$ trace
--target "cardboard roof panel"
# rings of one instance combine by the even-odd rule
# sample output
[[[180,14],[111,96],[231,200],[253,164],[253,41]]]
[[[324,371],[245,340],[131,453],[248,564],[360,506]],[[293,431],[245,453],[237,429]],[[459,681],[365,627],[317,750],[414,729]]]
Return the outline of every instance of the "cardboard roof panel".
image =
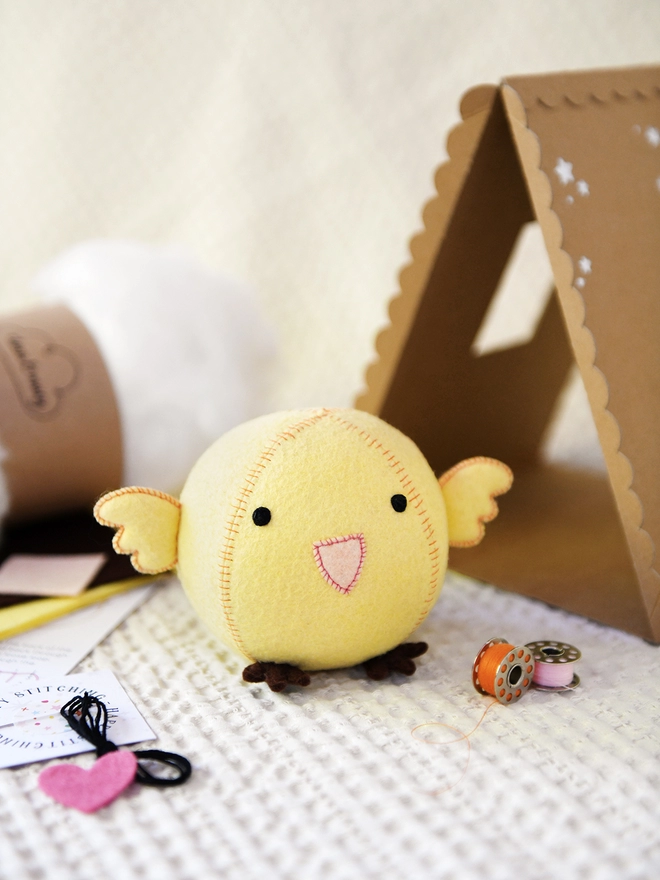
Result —
[[[587,391],[616,500],[649,616],[658,618],[660,583],[654,560],[660,537],[660,484],[657,478],[660,464],[660,360],[657,342],[660,330],[660,247],[660,67],[630,70],[509,79],[502,91],[536,214],[542,226],[574,351]]]
[[[412,263],[401,272],[401,293],[391,304],[392,325],[381,333],[377,344],[380,360],[367,371],[368,389],[356,404],[381,415],[414,438],[438,473],[460,458],[482,453],[502,458],[520,472],[519,488],[502,505],[502,517],[488,529],[499,545],[487,538],[460,569],[660,641],[660,577],[655,567],[655,548],[660,542],[660,295],[660,67],[510,78],[497,90],[481,86],[465,95],[460,108],[465,121],[450,135],[450,161],[438,170],[438,196],[424,209],[425,229],[411,244]],[[557,290],[531,342],[477,358],[469,349],[523,224],[535,216],[542,228]],[[539,458],[542,437],[573,358],[582,374],[608,469],[608,480],[574,476],[544,467]],[[575,491],[584,496],[582,527],[561,511],[576,508]],[[548,507],[540,493],[550,491],[554,500]]]
[[[581,105],[590,100],[606,102],[619,97],[627,98],[641,96],[649,98],[657,95],[658,83],[658,67],[654,66],[579,71],[506,77],[504,83],[511,86],[519,95],[526,110],[530,110],[536,103],[552,108],[567,104]]]
[[[447,152],[450,160],[438,168],[435,175],[435,185],[438,195],[423,208],[424,229],[410,240],[412,261],[403,268],[399,277],[401,292],[390,301],[389,311],[390,325],[377,337],[376,346],[379,358],[367,371],[367,388],[357,405],[370,412],[378,412],[389,390],[395,368],[416,317],[417,311],[437,256],[438,245],[445,235],[480,141],[497,93],[496,86],[482,86],[471,90],[464,97],[461,108],[465,121],[454,129],[447,138]]]
[[[403,429],[418,443],[438,472],[452,466],[458,458],[487,453],[516,465],[535,461],[545,428],[572,361],[555,301],[551,300],[534,339],[529,344],[475,358],[470,349],[522,226],[534,218],[499,95],[488,110],[488,122],[482,129],[478,149],[471,154],[470,166],[439,245],[436,239],[435,262],[425,276],[423,290],[412,295],[411,284],[415,271],[402,271],[402,301],[416,301],[416,320],[409,331],[396,364],[396,373],[388,376],[388,387],[380,402],[380,414]],[[393,364],[381,355],[381,361],[375,372]],[[425,210],[426,217],[442,199],[442,194]]]

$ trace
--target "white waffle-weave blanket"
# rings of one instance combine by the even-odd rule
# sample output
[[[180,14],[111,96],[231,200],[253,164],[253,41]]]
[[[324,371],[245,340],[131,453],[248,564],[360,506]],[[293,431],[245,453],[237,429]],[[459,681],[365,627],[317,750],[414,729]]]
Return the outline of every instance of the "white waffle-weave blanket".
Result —
[[[158,747],[187,754],[196,768],[191,782],[171,791],[135,788],[98,814],[85,815],[53,803],[36,787],[40,764],[0,772],[0,878],[57,880],[256,878],[351,880],[421,878],[564,880],[649,880],[660,875],[660,743],[659,739],[660,651],[634,637],[450,574],[437,607],[417,634],[431,645],[414,678],[374,684],[358,669],[314,675],[311,687],[282,696],[240,680],[241,663],[212,639],[194,615],[176,580],[165,586],[91,654],[79,669],[112,668],[159,737]],[[410,732],[416,725],[436,720],[467,734],[480,719],[489,700],[472,690],[470,671],[476,650],[493,634],[517,643],[544,638],[566,641],[582,649],[579,689],[555,695],[532,690],[515,706],[494,705],[467,743],[446,727],[424,728],[443,745],[417,741]],[[71,759],[86,767],[93,759],[87,755]]]

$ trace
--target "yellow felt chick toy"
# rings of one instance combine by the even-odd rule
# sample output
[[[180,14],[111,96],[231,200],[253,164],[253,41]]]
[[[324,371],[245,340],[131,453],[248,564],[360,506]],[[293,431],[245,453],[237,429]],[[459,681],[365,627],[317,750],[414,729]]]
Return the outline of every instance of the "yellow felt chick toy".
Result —
[[[365,664],[368,676],[380,680],[393,671],[415,672],[413,658],[426,651],[426,644],[403,644],[432,609],[442,587],[449,546],[470,547],[482,540],[485,524],[498,514],[495,497],[510,489],[512,471],[498,460],[480,457],[462,461],[438,479],[413,441],[378,417],[356,410],[316,409],[273,414],[247,422],[225,434],[202,455],[189,474],[179,501],[164,493],[139,487],[124,488],[103,496],[94,508],[97,521],[117,529],[113,545],[118,553],[130,554],[136,570],[152,574],[175,568],[192,604],[209,629],[249,661],[242,677],[249,681],[265,681],[276,692],[291,684],[309,684],[309,671]]]

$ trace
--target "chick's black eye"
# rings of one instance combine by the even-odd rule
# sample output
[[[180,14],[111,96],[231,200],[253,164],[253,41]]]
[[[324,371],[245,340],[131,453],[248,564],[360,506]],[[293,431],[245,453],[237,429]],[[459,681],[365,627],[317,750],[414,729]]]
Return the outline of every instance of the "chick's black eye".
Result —
[[[266,526],[270,522],[271,518],[271,511],[266,507],[259,507],[254,510],[252,515],[252,519],[255,525],[260,526]]]
[[[402,512],[406,510],[407,504],[407,499],[405,495],[401,494],[396,494],[391,497],[391,504],[393,508],[396,512]]]

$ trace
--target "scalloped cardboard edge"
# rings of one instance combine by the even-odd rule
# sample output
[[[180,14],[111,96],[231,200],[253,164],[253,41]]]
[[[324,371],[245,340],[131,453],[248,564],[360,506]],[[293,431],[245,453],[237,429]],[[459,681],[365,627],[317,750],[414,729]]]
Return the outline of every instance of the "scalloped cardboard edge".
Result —
[[[436,173],[437,196],[423,209],[424,229],[411,240],[411,261],[400,273],[400,293],[390,302],[390,324],[376,339],[378,359],[366,371],[366,390],[355,406],[378,414],[413,437],[438,474],[466,456],[487,455],[508,462],[517,478],[484,542],[476,549],[451,551],[450,565],[461,572],[660,642],[660,581],[654,551],[660,539],[660,407],[652,393],[660,386],[660,359],[651,340],[660,338],[660,247],[660,151],[648,129],[660,126],[660,66],[508,78],[499,86],[478,86],[461,99],[462,122],[448,135],[448,160]],[[477,358],[469,350],[523,225],[532,220],[540,222],[557,288],[531,342]],[[571,365],[575,362],[582,374],[607,467],[607,477],[543,464],[540,455],[542,440]],[[570,159],[575,175],[570,191],[553,168],[558,159]],[[578,258],[588,250],[594,273],[578,278]],[[590,180],[588,199],[572,193],[581,174]],[[657,160],[657,180],[650,179]]]

